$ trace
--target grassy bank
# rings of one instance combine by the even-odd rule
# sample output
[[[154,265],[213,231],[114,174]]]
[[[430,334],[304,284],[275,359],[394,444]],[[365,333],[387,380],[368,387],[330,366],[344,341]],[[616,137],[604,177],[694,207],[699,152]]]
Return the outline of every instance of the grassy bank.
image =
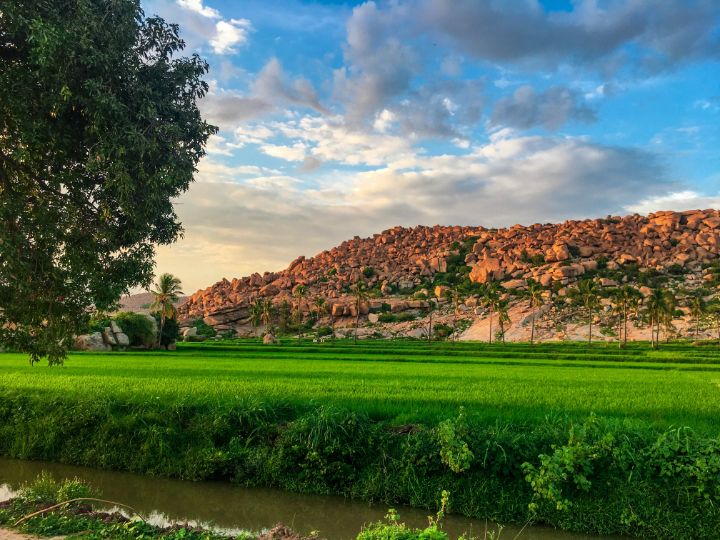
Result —
[[[451,511],[494,521],[522,523],[530,519],[575,531],[637,535],[652,538],[713,538],[720,526],[720,442],[717,437],[720,373],[714,370],[718,352],[683,346],[651,355],[643,350],[591,349],[591,360],[580,359],[586,349],[573,345],[531,349],[453,345],[423,349],[424,344],[365,344],[347,352],[345,345],[262,347],[252,344],[188,347],[174,354],[72,355],[64,369],[29,368],[15,355],[0,356],[0,453],[15,457],[56,461],[189,479],[227,479],[245,484],[271,486],[298,492],[338,494],[387,503],[435,508],[442,489],[451,492]],[[703,363],[672,361],[697,355]],[[524,358],[508,359],[503,354],[528,352]]]

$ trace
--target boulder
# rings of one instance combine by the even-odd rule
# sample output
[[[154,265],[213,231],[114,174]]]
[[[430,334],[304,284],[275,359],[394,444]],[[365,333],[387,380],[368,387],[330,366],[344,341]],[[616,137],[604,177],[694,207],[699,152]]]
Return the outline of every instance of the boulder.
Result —
[[[198,336],[197,335],[197,328],[195,327],[190,327],[185,329],[184,329],[181,334],[184,338],[189,338]]]
[[[113,332],[110,326],[104,328],[102,335],[102,338],[105,344],[111,346],[117,345],[117,341]]]
[[[91,351],[106,351],[111,350],[110,346],[106,344],[103,338],[103,334],[99,332],[97,332],[90,334],[86,334],[77,336],[73,347],[78,350]]]
[[[375,313],[370,313],[368,316],[368,321],[371,323],[377,323],[379,320],[379,315]]]
[[[118,346],[124,348],[129,346],[130,342],[129,338],[126,334],[122,332],[119,332],[114,334],[117,345]]]
[[[267,345],[271,344],[275,344],[279,342],[278,341],[276,337],[271,333],[266,333],[263,337],[263,344]]]

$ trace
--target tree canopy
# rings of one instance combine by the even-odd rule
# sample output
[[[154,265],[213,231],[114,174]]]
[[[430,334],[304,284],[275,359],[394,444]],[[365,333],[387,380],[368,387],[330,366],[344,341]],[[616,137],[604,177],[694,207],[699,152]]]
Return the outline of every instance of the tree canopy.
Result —
[[[39,0],[31,2],[0,0],[0,341],[31,354],[31,362],[47,356],[51,364],[62,361],[72,336],[81,330],[86,316],[93,308],[106,309],[133,286],[151,284],[155,246],[175,242],[182,230],[171,201],[188,189],[208,138],[217,129],[203,121],[196,102],[209,90],[203,78],[209,67],[198,55],[180,56],[185,45],[179,35],[179,27],[156,17],[145,17],[137,0]]]

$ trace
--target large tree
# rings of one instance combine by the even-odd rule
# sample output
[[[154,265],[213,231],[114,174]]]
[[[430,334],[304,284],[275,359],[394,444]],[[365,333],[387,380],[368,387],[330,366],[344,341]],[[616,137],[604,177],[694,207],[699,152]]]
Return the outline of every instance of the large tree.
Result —
[[[199,56],[181,57],[184,43],[179,37],[179,27],[154,17],[146,19],[137,0],[38,0],[31,2],[0,0],[0,341],[31,354],[31,362],[47,356],[51,363],[61,363],[73,335],[81,330],[88,311],[107,308],[132,286],[151,284],[155,245],[172,243],[182,232],[171,200],[187,190],[208,138],[217,129],[202,120],[197,104],[208,88],[203,78],[209,67]]]

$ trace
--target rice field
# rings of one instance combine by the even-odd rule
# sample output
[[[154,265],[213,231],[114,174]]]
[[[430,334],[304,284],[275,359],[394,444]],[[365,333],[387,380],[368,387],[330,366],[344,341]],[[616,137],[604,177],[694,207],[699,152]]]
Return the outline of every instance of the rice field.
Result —
[[[626,350],[600,344],[491,345],[474,343],[370,342],[353,343],[344,341],[321,344],[291,341],[275,346],[264,346],[253,340],[226,342],[181,344],[176,352],[72,353],[63,367],[30,366],[24,354],[0,353],[0,393],[41,394],[124,402],[200,403],[225,408],[253,402],[307,409],[321,405],[333,405],[367,414],[370,418],[401,424],[419,422],[432,423],[456,414],[460,406],[486,421],[541,421],[549,415],[580,419],[590,414],[666,427],[686,426],[715,437],[720,431],[720,350],[716,347],[672,344],[653,352],[647,344],[634,344]]]

